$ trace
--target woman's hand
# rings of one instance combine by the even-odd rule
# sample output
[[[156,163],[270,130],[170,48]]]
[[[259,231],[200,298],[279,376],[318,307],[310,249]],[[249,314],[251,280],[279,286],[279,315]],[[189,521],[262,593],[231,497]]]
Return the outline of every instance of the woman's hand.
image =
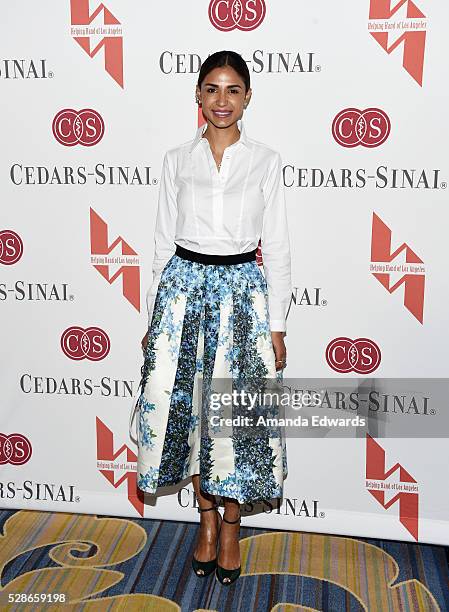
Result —
[[[284,341],[285,332],[279,331],[272,331],[271,334],[273,347],[275,355],[275,367],[276,371],[283,369],[286,365],[286,349]]]
[[[148,330],[147,332],[142,339],[141,344],[142,350],[145,351],[147,347],[148,341]]]

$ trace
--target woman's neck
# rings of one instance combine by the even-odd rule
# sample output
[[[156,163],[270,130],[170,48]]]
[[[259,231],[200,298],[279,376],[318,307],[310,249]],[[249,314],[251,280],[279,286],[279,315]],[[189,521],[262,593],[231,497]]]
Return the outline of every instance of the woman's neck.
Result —
[[[208,125],[202,137],[208,140],[212,150],[219,152],[223,152],[225,148],[233,144],[239,140],[240,136],[240,132],[237,125],[237,121],[226,128],[218,128],[208,121]]]

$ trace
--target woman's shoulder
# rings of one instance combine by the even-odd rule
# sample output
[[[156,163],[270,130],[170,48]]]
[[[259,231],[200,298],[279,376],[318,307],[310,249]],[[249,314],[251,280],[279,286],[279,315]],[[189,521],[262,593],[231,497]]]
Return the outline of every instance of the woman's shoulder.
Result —
[[[192,142],[192,140],[181,143],[181,144],[172,147],[166,150],[165,155],[170,158],[174,158],[183,153],[189,150],[189,147]]]
[[[264,142],[257,140],[253,138],[248,138],[248,142],[253,146],[256,153],[262,157],[269,163],[275,163],[281,156],[280,152],[274,147]]]
[[[164,160],[163,164],[167,164],[174,176],[177,172],[178,167],[182,166],[183,158],[185,159],[185,153],[189,150],[189,146],[192,141],[187,141],[166,150],[163,157]]]

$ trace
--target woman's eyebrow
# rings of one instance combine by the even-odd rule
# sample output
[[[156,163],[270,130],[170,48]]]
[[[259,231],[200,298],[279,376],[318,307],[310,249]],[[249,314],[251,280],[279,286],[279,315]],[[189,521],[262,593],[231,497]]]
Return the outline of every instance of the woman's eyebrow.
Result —
[[[210,86],[217,87],[218,89],[218,85],[213,83],[206,83],[205,86]],[[238,84],[232,84],[234,85],[229,85],[226,87],[230,87],[234,88],[238,87],[240,88],[242,87]]]

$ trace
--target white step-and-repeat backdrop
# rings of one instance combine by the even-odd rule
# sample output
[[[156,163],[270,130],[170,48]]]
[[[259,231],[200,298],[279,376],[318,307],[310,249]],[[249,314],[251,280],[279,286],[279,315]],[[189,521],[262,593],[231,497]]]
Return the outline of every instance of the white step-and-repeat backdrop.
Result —
[[[431,427],[448,407],[414,384],[415,379],[444,378],[448,371],[446,353],[449,338],[447,249],[449,156],[447,111],[449,87],[447,77],[449,7],[443,0],[361,0],[310,2],[264,0],[130,1],[63,0],[34,3],[19,1],[3,5],[0,51],[1,138],[0,304],[2,327],[0,461],[0,507],[198,521],[191,481],[145,501],[136,489],[136,446],[128,434],[129,413],[139,384],[142,361],[140,342],[147,325],[145,297],[151,282],[154,224],[163,152],[192,138],[201,120],[193,97],[200,64],[213,51],[232,48],[243,55],[251,72],[253,97],[243,119],[249,136],[278,149],[282,156],[292,245],[293,291],[288,321],[286,378],[385,379],[409,379],[405,391],[371,394],[364,406],[369,415],[395,415],[397,428],[415,426],[416,437],[377,437],[369,435],[329,439],[307,437],[287,439],[289,469],[283,501],[259,505],[243,524],[266,527],[449,544],[449,495],[447,487],[447,429]],[[353,398],[352,404],[331,399],[329,407],[337,416],[359,415],[363,403]]]

